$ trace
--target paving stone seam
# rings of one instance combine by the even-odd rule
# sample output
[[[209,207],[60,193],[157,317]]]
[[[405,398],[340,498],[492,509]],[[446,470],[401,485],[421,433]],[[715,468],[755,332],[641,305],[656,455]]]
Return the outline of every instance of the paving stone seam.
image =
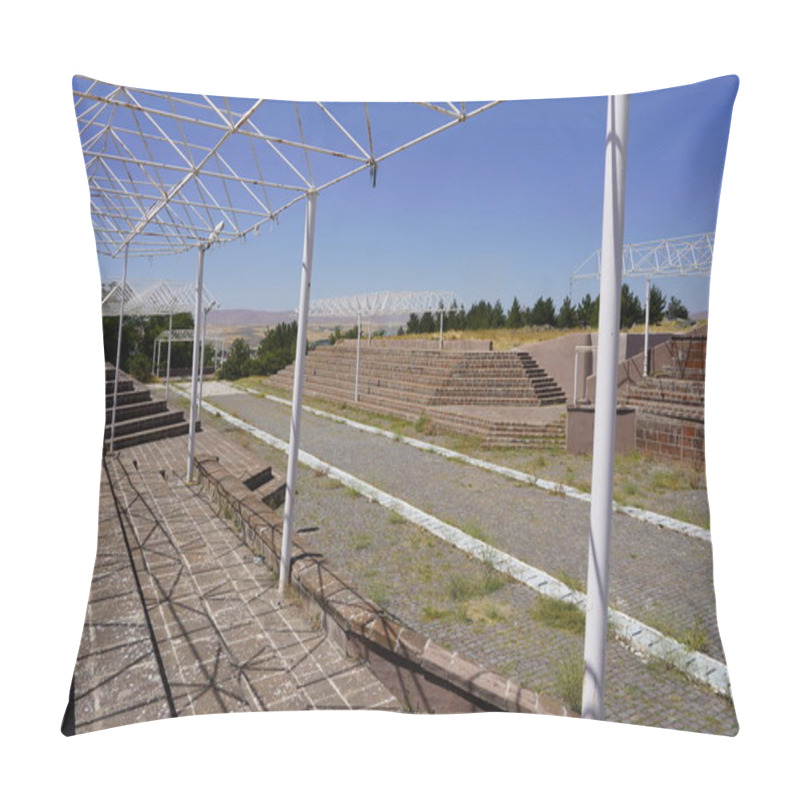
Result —
[[[216,622],[213,612],[207,602],[181,549],[177,544],[174,535],[170,529],[168,520],[155,513],[151,506],[149,510],[156,522],[156,526],[161,527],[173,549],[179,556],[196,591],[203,605],[207,618],[216,631],[217,637],[231,656],[230,647]],[[240,674],[251,698],[260,710],[264,710],[258,697],[246,675]],[[131,486],[131,490],[144,502],[146,506],[150,506],[142,495],[140,491],[134,487],[128,474],[124,467],[120,464]],[[154,584],[156,598],[164,598],[164,590],[156,580]],[[146,489],[153,505],[158,506],[149,483],[145,482]],[[159,601],[158,606],[164,628],[167,629],[164,613],[163,603]],[[139,538],[137,529],[134,525],[134,532],[146,562],[145,548]],[[174,642],[170,636],[170,646],[175,650]],[[193,698],[189,698],[190,705],[194,708]]]
[[[485,543],[401,500],[300,449],[297,457],[305,466],[324,474],[361,494],[478,559],[488,561],[495,568],[540,593],[576,605],[585,611],[586,595],[571,589],[567,585],[545,572]],[[697,651],[693,651],[673,639],[619,611],[609,608],[609,618],[614,625],[616,634],[635,650],[643,654],[661,659],[725,696],[730,696],[730,686],[727,665]],[[245,431],[274,448],[287,454],[289,447],[288,443],[230,414],[211,403],[207,403],[227,422]]]
[[[315,666],[323,678],[339,698],[344,707],[350,709],[352,705],[336,683],[325,674],[325,670],[320,667],[315,655],[297,633],[281,609],[277,608],[277,614],[285,630],[290,631],[297,645],[301,648],[303,655],[301,660],[306,659]],[[279,647],[275,646],[274,641],[258,616],[254,614],[253,618],[260,629],[262,634],[273,646],[282,666],[283,671],[293,682],[299,695],[303,697],[307,707],[314,707],[315,703],[310,695]],[[213,612],[206,601],[204,595],[193,576],[192,570],[187,570],[204,606],[207,616],[217,632],[217,636],[231,656],[232,651],[225,635],[216,624]],[[240,676],[244,681],[254,703],[260,710],[266,710],[252,686],[246,673],[242,672]],[[182,553],[184,548],[178,548],[171,527],[166,518],[159,517],[159,522],[167,526],[166,532],[173,546],[181,555],[181,559],[185,562]],[[219,516],[208,510],[206,501],[199,494],[195,494],[204,505],[206,518],[210,520],[219,521]],[[154,496],[150,484],[145,484],[153,506],[162,508],[163,503],[158,502]],[[180,476],[172,470],[172,478],[181,482]],[[225,574],[230,578],[227,567],[223,567]],[[181,505],[176,499],[175,504]]]
[[[584,502],[591,502],[591,495],[568,485],[546,480],[524,472],[482,460],[430,443],[397,434],[307,406],[303,406],[303,410],[316,416],[347,425],[357,430],[390,439],[424,451],[433,453],[508,477],[514,480],[551,492],[557,492]],[[651,524],[710,542],[710,530],[644,509],[619,504],[615,502],[613,506],[615,511]],[[284,399],[247,388],[246,392],[282,405],[291,406],[291,402]]]

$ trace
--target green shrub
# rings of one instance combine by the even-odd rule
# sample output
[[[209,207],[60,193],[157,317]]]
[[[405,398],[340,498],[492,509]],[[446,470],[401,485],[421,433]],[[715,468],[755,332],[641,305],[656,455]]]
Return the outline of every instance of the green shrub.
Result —
[[[149,382],[151,378],[151,374],[152,363],[150,358],[143,354],[137,354],[131,358],[128,366],[130,374],[137,380],[143,383]]]

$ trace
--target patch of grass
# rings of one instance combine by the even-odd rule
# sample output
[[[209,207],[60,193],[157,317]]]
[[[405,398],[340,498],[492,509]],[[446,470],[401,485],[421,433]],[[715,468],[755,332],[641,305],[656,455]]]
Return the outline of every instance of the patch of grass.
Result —
[[[367,597],[377,605],[383,608],[387,608],[390,597],[390,590],[387,583],[379,578],[369,581],[366,586],[365,590]]]
[[[355,533],[350,536],[350,542],[353,548],[358,551],[368,549],[372,543],[372,537],[367,532],[358,532],[360,533]]]
[[[469,600],[479,597],[483,597],[503,587],[506,581],[499,573],[487,566],[481,576],[471,578],[460,574],[452,575],[448,583],[448,593],[451,599],[458,602]]]
[[[690,649],[707,654],[709,650],[709,637],[707,629],[700,618],[696,617],[690,626],[681,626],[667,616],[657,613],[645,615],[643,622]]]
[[[556,575],[557,579],[564,583],[569,588],[575,591],[585,594],[586,592],[586,586],[584,581],[578,578],[576,578],[567,573],[563,570],[560,570]]]
[[[425,605],[422,609],[421,615],[423,620],[429,622],[447,619],[453,616],[453,612],[450,610],[442,608],[437,606]]]
[[[429,417],[423,414],[415,422],[413,427],[416,432],[429,435],[432,434],[434,429],[433,424]]]
[[[558,694],[570,710],[576,713],[580,713],[582,702],[583,672],[584,667],[583,660],[579,655],[573,654],[558,663],[556,667],[555,683]]]
[[[477,623],[482,623],[487,622],[493,624],[507,620],[511,613],[510,607],[506,604],[497,602],[488,598],[479,598],[471,600],[464,604],[463,609],[463,613],[467,621]]]
[[[481,525],[477,521],[471,520],[464,524],[461,528],[464,533],[487,544],[491,544],[492,538],[489,534],[485,532]]]
[[[533,619],[551,627],[567,631],[583,636],[585,628],[585,616],[582,610],[576,606],[561,600],[540,595],[537,600],[531,612]]]
[[[390,511],[389,516],[389,523],[393,525],[397,525],[402,524],[407,520],[395,511]]]
[[[360,492],[356,489],[352,487],[346,487],[346,493],[349,497],[354,498],[361,497]]]

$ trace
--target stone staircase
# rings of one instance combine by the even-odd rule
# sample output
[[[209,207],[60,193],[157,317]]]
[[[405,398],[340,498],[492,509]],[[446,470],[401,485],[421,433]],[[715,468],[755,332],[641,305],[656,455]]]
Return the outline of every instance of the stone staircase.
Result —
[[[704,427],[706,335],[702,335],[677,336],[659,346],[664,350],[654,360],[657,372],[635,384],[629,384],[620,392],[619,405],[635,408],[636,412],[636,449],[692,465],[699,468],[704,465]]]
[[[479,436],[485,446],[563,447],[565,443],[564,421],[559,414],[548,414],[546,422],[523,420],[517,411],[563,405],[567,401],[563,391],[527,352],[413,350],[409,348],[371,347],[362,344],[359,360],[359,386],[357,403],[355,397],[356,350],[352,342],[341,342],[331,347],[320,347],[309,353],[306,360],[304,394],[350,404],[412,420],[426,417],[437,431]],[[292,391],[294,370],[292,364],[267,380],[269,385]],[[504,420],[496,409],[507,409],[509,418]]]
[[[116,413],[114,423],[114,451],[135,445],[164,438],[188,434],[190,426],[182,411],[169,410],[165,400],[153,400],[150,391],[135,383],[131,377],[120,371],[117,386]],[[110,450],[111,427],[114,404],[114,367],[106,364],[106,406],[105,449]],[[196,431],[201,430],[199,420],[196,424]]]
[[[359,362],[359,388],[358,405],[414,419],[428,412],[432,406],[538,406],[565,403],[564,393],[527,353],[509,352],[444,352],[416,351],[362,346]],[[306,360],[304,393],[350,403],[355,401],[356,352],[353,347],[340,343],[332,347],[321,347],[309,353]],[[291,391],[293,382],[293,364],[269,379],[270,384]]]
[[[470,413],[465,410],[448,407],[430,407],[426,413],[435,430],[470,436],[478,436],[483,447],[510,447],[564,450],[566,445],[566,431],[563,411],[548,421],[521,421],[512,419],[504,420],[489,418],[478,413]]]

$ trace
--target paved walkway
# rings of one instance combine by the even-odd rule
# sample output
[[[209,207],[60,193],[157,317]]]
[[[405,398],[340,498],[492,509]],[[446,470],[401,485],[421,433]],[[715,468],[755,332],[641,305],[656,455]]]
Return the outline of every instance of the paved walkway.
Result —
[[[522,682],[526,686],[557,695],[562,674],[580,658],[582,638],[535,620],[536,592],[511,581],[482,601],[452,602],[459,578],[477,580],[479,564],[352,493],[335,491],[338,484],[310,470],[301,470],[298,488],[297,525],[339,571],[407,624],[474,660]],[[302,427],[302,449],[551,574],[573,582],[585,575],[589,505],[558,494],[531,489],[508,479],[327,420],[304,413]],[[620,515],[615,518],[611,596],[612,606],[671,634],[701,631],[710,656],[724,661],[716,623],[710,543]],[[609,719],[724,733],[734,733],[738,725],[729,700],[691,682],[664,663],[646,662],[616,640],[609,648],[606,705]],[[288,407],[244,394],[209,397],[209,401],[283,440],[289,428]]]
[[[195,487],[184,484],[188,438],[184,436],[123,450],[107,459],[101,478],[98,552],[74,680],[75,733],[173,716],[242,711],[369,708],[399,710],[401,706],[366,666],[345,657],[297,607],[280,600],[275,576],[251,554]],[[227,437],[213,430],[197,436],[197,455],[214,454],[235,474],[246,475],[263,465]]]

